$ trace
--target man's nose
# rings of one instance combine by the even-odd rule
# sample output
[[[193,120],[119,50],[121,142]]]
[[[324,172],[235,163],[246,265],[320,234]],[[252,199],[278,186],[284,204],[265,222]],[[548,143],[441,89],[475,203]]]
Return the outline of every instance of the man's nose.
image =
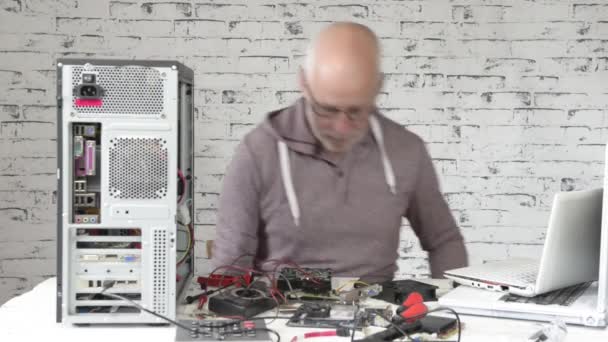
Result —
[[[335,119],[334,124],[334,130],[338,133],[342,135],[348,134],[352,132],[353,128],[353,126],[352,122],[344,111],[341,111],[337,116]]]

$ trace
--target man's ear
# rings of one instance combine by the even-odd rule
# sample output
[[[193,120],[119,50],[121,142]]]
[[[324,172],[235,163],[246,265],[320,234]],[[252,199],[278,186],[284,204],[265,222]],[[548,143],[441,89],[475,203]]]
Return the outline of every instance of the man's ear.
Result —
[[[378,81],[376,93],[379,94],[382,90],[382,89],[384,82],[384,77],[385,77],[384,73],[380,72],[378,76]]]
[[[305,70],[302,68],[304,67],[299,67],[298,70],[297,79],[298,77],[298,86],[300,91],[303,95],[303,96],[307,98],[308,96],[306,89],[305,82],[306,82],[305,75]]]

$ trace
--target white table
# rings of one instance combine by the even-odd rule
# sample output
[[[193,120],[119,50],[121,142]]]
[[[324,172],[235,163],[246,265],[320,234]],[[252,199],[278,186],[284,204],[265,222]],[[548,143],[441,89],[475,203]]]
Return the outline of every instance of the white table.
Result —
[[[79,327],[55,323],[55,277],[41,283],[29,292],[8,301],[0,309],[0,341],[4,342],[13,341],[59,341],[114,342],[118,341],[145,342],[160,341],[169,342],[174,340],[176,327],[170,326],[153,327],[149,326],[97,326]],[[545,323],[460,315],[464,325],[461,341],[465,342],[474,341],[527,341],[529,336],[540,329]],[[568,333],[566,341],[576,342],[581,341],[608,341],[608,329],[603,329],[573,326],[568,326]],[[280,333],[282,342],[290,341],[293,336],[302,334],[307,329],[291,328],[285,326],[285,320],[277,320],[269,326]],[[335,341],[348,341],[349,338],[316,338],[309,340],[314,342]]]

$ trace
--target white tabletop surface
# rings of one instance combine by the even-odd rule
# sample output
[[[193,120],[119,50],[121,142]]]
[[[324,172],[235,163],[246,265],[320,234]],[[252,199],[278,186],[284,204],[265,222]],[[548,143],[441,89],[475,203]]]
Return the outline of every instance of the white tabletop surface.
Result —
[[[89,342],[100,341],[106,342],[123,341],[173,341],[175,337],[175,326],[118,326],[120,325],[79,327],[55,323],[55,278],[50,278],[38,285],[30,291],[14,298],[5,303],[0,309],[0,341],[85,341]],[[527,341],[532,334],[542,328],[546,323],[460,315],[464,324],[461,341]],[[603,329],[575,326],[568,326],[568,333],[565,341],[608,341],[608,329]],[[285,320],[277,320],[269,326],[281,334],[281,341],[290,341],[293,336],[299,335],[308,330],[299,328],[290,328],[285,326]],[[333,341],[348,341],[349,338],[333,338],[314,338],[314,342]]]

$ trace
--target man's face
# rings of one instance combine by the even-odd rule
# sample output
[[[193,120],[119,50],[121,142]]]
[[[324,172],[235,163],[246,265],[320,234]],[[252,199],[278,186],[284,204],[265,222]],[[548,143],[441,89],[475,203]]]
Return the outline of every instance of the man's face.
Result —
[[[307,102],[306,114],[314,136],[320,141],[326,150],[336,153],[343,153],[348,151],[365,136],[369,128],[369,117],[375,109],[375,99],[378,87],[371,89],[346,89],[339,92],[332,92],[330,87],[326,87],[322,84],[318,84],[315,91],[306,79],[302,71],[301,76],[301,82]]]

